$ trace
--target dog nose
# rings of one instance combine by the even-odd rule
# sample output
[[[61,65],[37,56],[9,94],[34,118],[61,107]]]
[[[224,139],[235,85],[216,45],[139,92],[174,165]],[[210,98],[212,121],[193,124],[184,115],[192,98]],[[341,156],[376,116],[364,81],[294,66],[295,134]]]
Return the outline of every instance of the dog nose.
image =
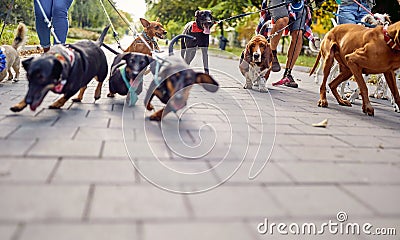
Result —
[[[254,58],[258,59],[260,56],[260,54],[259,53],[255,53],[253,54]]]
[[[167,31],[164,31],[163,34],[166,35],[167,33]]]

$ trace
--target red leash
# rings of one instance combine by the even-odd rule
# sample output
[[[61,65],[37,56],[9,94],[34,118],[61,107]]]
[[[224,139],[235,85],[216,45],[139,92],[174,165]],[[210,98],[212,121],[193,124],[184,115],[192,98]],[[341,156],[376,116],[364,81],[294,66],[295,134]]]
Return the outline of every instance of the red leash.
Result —
[[[373,13],[369,10],[366,8],[356,0],[352,0],[361,7],[368,13],[373,16]]]

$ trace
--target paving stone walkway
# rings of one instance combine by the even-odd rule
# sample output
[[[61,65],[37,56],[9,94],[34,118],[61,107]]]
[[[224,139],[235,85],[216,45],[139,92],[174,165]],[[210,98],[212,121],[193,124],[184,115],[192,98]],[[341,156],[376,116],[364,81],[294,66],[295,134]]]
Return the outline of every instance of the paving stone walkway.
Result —
[[[400,114],[394,112],[388,102],[374,100],[375,118],[362,114],[360,99],[351,108],[339,106],[329,94],[330,108],[317,108],[318,87],[302,68],[294,70],[294,76],[300,80],[298,89],[271,86],[281,75],[273,73],[268,83],[269,94],[243,90],[241,85],[244,80],[238,71],[236,60],[211,56],[212,75],[221,83],[218,93],[208,93],[200,87],[194,87],[189,102],[195,105],[182,113],[180,122],[174,114],[169,114],[161,125],[145,119],[151,114],[144,110],[142,93],[137,106],[130,108],[124,106],[124,97],[106,98],[108,82],[104,84],[101,100],[94,102],[93,96],[95,82],[91,83],[81,104],[69,102],[60,110],[46,109],[58,96],[50,93],[35,113],[27,109],[14,115],[8,108],[21,100],[28,89],[25,76],[17,83],[5,82],[0,84],[0,240],[84,239],[143,240],[166,239],[182,240],[213,239],[229,240],[266,239],[400,239]],[[396,236],[330,234],[327,228],[324,235],[280,235],[275,227],[273,234],[259,234],[257,228],[267,217],[269,223],[314,223],[318,226],[331,220],[339,224],[337,217],[338,212],[345,212],[348,217],[343,223],[373,224],[371,231],[379,227],[391,227],[397,230]],[[250,169],[259,170],[268,158],[268,163],[255,180],[248,179]],[[311,125],[328,118],[328,128],[316,128]],[[259,160],[252,167],[254,156]],[[111,64],[113,55],[107,53]]]

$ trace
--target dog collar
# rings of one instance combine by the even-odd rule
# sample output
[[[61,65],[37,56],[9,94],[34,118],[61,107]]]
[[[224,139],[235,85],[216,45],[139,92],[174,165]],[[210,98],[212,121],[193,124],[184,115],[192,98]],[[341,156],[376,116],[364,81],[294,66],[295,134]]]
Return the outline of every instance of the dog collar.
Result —
[[[193,22],[192,27],[192,32],[195,33],[202,33],[203,31],[197,24],[196,22]]]
[[[395,50],[400,51],[400,45],[397,43],[395,41],[388,33],[387,31],[388,25],[385,25],[383,28],[384,39],[387,44],[391,49]]]
[[[153,50],[155,49],[159,50],[159,47],[157,42],[154,38],[150,38],[145,31],[142,32],[144,39],[145,37],[145,40],[153,44]]]

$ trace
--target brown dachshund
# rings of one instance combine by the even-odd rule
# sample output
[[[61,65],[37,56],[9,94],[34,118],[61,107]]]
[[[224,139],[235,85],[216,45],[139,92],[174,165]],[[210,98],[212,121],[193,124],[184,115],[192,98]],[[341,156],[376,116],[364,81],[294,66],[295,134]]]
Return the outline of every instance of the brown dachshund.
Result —
[[[323,69],[324,75],[323,81],[320,87],[320,98],[318,104],[321,107],[327,107],[328,103],[326,97],[326,84],[329,73],[333,63],[334,59],[339,63],[340,73],[329,85],[333,94],[340,105],[351,106],[351,102],[341,98],[337,91],[337,86],[342,82],[348,79],[353,75],[359,87],[363,102],[362,107],[363,112],[371,116],[374,116],[374,110],[368,98],[368,89],[361,74],[376,74],[383,73],[394,98],[396,104],[400,106],[400,98],[395,78],[394,70],[400,68],[400,21],[388,26],[378,26],[375,28],[367,28],[363,26],[352,24],[345,24],[337,26],[327,33],[321,44],[321,48],[311,74],[313,73],[320,58],[322,57],[324,61],[324,65]]]
[[[149,55],[152,56],[151,51],[143,41],[142,37],[152,49],[153,50],[160,50],[156,41],[154,38],[156,37],[160,39],[164,39],[167,32],[164,28],[162,24],[158,21],[158,19],[155,21],[149,21],[143,18],[139,18],[141,23],[144,28],[143,32],[141,34],[142,38],[138,36],[124,52],[137,52]]]
[[[270,45],[265,37],[261,35],[256,35],[249,41],[242,53],[240,59],[239,68],[242,74],[246,78],[246,82],[244,86],[245,89],[251,89],[254,83],[259,85],[259,90],[265,92],[266,90],[265,85],[266,81],[269,77],[271,71],[272,57],[272,51]]]

